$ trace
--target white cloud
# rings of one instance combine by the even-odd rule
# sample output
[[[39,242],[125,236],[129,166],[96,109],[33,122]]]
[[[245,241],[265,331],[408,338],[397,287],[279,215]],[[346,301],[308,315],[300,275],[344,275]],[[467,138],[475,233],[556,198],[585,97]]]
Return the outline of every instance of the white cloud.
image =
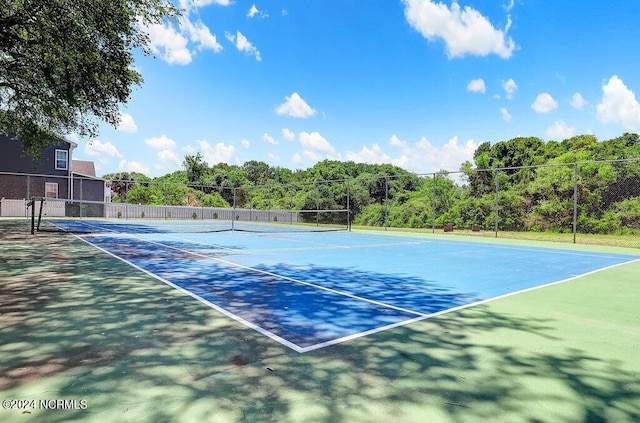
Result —
[[[247,148],[251,147],[250,146],[250,141],[246,139],[242,139],[241,142],[242,147]]]
[[[295,153],[292,158],[292,163],[296,164],[300,164],[303,163],[303,159],[299,153]]]
[[[277,162],[280,161],[280,157],[271,153],[269,153],[268,156],[268,158],[272,160]]]
[[[323,137],[317,132],[309,133],[305,132],[301,132],[299,135],[300,142],[305,149],[310,150],[314,150],[320,152],[334,154],[336,149]]]
[[[510,122],[512,118],[510,114],[506,108],[501,108],[500,110],[503,120],[507,122]]]
[[[147,175],[149,174],[149,167],[146,166],[139,162],[133,161],[128,161],[124,159],[119,162],[119,171],[124,172],[134,172],[141,173]]]
[[[511,99],[513,98],[518,87],[515,81],[511,78],[510,79],[506,81],[502,81],[502,88],[505,90],[507,99]]]
[[[112,143],[108,141],[104,143],[98,140],[90,140],[85,147],[85,154],[92,156],[98,156],[104,154],[114,157],[118,158],[122,158],[122,156],[117,149]]]
[[[189,64],[192,60],[192,56],[187,46],[188,41],[181,33],[177,32],[173,25],[169,23],[165,24],[159,24],[145,25],[139,22],[143,30],[147,32],[149,36],[150,46],[152,53],[161,57],[161,59],[171,64],[175,64],[184,65]]]
[[[181,28],[189,35],[191,41],[197,44],[199,50],[208,49],[216,53],[220,53],[223,49],[222,45],[217,40],[216,35],[211,33],[209,28],[200,20],[194,23],[187,19],[182,19],[180,23]]]
[[[575,127],[570,127],[563,121],[558,119],[554,124],[547,128],[546,133],[545,133],[547,137],[553,139],[558,140],[562,140],[570,138],[575,135]]]
[[[196,150],[193,146],[189,145],[185,145],[187,146],[182,147],[182,150],[188,154],[192,154],[196,152]]]
[[[636,99],[635,95],[624,83],[617,75],[613,75],[609,80],[602,88],[603,92],[602,100],[597,106],[597,117],[599,121],[605,124],[614,123],[621,123],[625,129],[635,129],[640,127],[640,105]]]
[[[586,102],[580,93],[576,92],[577,93],[574,93],[570,102],[570,105],[575,108],[580,110],[587,104]]]
[[[503,58],[510,58],[516,47],[512,38],[506,35],[511,23],[509,15],[506,28],[502,30],[494,28],[487,18],[478,11],[468,6],[463,9],[454,1],[450,8],[445,4],[440,2],[436,3],[429,0],[404,0],[405,6],[405,17],[410,25],[431,42],[441,38],[445,43],[448,57],[462,57],[468,54],[479,56],[485,56],[495,54]]]
[[[246,16],[249,18],[259,17],[260,18],[266,18],[269,16],[266,11],[258,9],[255,4],[253,4]]]
[[[310,107],[306,102],[296,91],[289,96],[285,96],[285,102],[277,107],[275,111],[277,115],[283,115],[291,117],[302,118],[307,118],[312,116],[316,114],[316,110]]]
[[[160,149],[173,149],[176,145],[175,141],[169,138],[163,134],[162,136],[145,140],[145,144],[153,148]]]
[[[157,156],[160,162],[165,162],[177,165],[178,167],[182,167],[182,162],[174,150],[168,149],[163,149],[163,150],[158,151]]]
[[[228,6],[231,4],[231,0],[192,0],[192,3],[197,7],[201,7],[213,4],[223,6]]]
[[[464,145],[458,145],[458,137],[453,137],[445,144],[441,146],[434,146],[424,137],[412,145],[394,135],[389,139],[389,145],[396,151],[395,155],[385,152],[379,144],[374,144],[370,147],[364,146],[359,152],[346,152],[346,159],[357,162],[372,163],[390,163],[416,173],[427,173],[443,170],[456,171],[465,160],[472,160],[477,146],[474,140],[468,140]]]
[[[138,128],[132,116],[121,111],[119,113],[119,123],[116,129],[119,131],[132,133],[136,133]]]
[[[306,150],[304,151],[303,152],[303,156],[308,160],[312,162],[317,162],[322,160],[322,156],[320,154],[313,151],[310,151]]]
[[[283,128],[282,130],[282,134],[285,139],[289,141],[291,141],[295,140],[295,133],[287,128]]]
[[[175,151],[176,145],[175,141],[163,134],[162,136],[153,138],[146,139],[145,144],[150,147],[159,150],[157,153],[157,157],[160,163],[165,163],[174,165],[178,167],[182,167],[182,162]],[[170,170],[172,168],[162,165],[155,164],[156,169]]]
[[[221,142],[217,143],[215,146],[211,146],[207,141],[203,140],[199,140],[198,143],[203,153],[204,158],[206,162],[210,165],[215,165],[219,163],[225,163],[232,164],[235,152],[235,147],[231,145],[226,145]]]
[[[183,10],[183,14],[178,20],[177,25],[172,21],[156,24],[145,24],[141,18],[137,19],[141,29],[149,35],[149,45],[152,53],[168,63],[172,64],[185,65],[190,63],[197,51],[201,51],[205,49],[218,53],[222,51],[223,47],[218,41],[216,35],[212,33],[208,26],[199,19],[193,21],[190,16],[194,8],[215,4],[226,6],[230,4],[230,0],[178,0],[179,8]]]
[[[247,55],[254,55],[257,61],[261,61],[262,60],[260,52],[257,49],[240,31],[237,31],[235,35],[228,32],[225,33],[226,38],[232,43],[234,44],[239,51],[243,52]]]
[[[390,157],[390,156],[383,152],[382,148],[375,142],[370,148],[367,146],[363,146],[359,152],[347,152],[345,155],[347,160],[348,160],[360,163],[376,164],[391,163],[395,160]]]
[[[467,86],[467,90],[471,92],[480,93],[484,94],[486,92],[486,88],[485,83],[483,79],[479,78],[480,79],[474,79],[469,82]]]
[[[275,145],[279,144],[274,138],[267,133],[265,133],[262,135],[262,139],[266,142],[270,144]]]
[[[546,93],[539,93],[534,102],[531,106],[537,113],[547,113],[557,108],[558,104],[553,98],[550,94],[545,92]]]

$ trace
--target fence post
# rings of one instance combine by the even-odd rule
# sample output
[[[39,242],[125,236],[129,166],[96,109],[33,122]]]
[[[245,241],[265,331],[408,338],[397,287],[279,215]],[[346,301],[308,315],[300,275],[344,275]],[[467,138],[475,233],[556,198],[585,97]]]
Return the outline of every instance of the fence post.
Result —
[[[319,226],[319,203],[320,199],[319,186],[319,182],[317,181],[315,182],[316,194],[316,214],[315,212],[316,218],[316,226]]]
[[[268,188],[268,213],[267,211],[268,219],[267,217],[268,222],[271,222],[271,212],[272,208],[271,199],[271,185],[269,185]]]
[[[573,243],[576,243],[577,222],[577,218],[578,186],[577,184],[578,180],[578,164],[574,162],[574,177],[573,208]]]
[[[346,200],[347,226],[347,230],[351,232],[351,220],[350,218],[351,214],[350,207],[350,179],[346,179],[346,187],[347,193],[346,191],[347,196]]]
[[[498,226],[499,214],[498,216],[499,210],[499,169],[495,169],[495,180],[496,190],[495,217],[495,238],[499,237],[498,236]]]
[[[385,208],[384,225],[385,231],[387,230],[388,222],[388,210],[389,206],[388,201],[388,176],[385,176]]]
[[[236,211],[236,188],[232,188],[233,196],[233,201],[232,220],[232,231],[236,230],[235,229]]]
[[[437,173],[434,173],[433,178],[433,189],[432,210],[432,233],[435,233],[436,207],[438,205],[436,204],[437,190]]]

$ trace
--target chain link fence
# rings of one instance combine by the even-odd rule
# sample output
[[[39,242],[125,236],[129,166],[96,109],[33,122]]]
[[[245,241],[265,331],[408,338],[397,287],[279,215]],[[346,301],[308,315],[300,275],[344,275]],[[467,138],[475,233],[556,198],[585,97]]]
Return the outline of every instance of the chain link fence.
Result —
[[[535,238],[576,242],[596,242],[600,239],[615,236],[621,237],[623,245],[640,247],[640,159],[562,163],[523,167],[497,168],[423,174],[386,175],[362,174],[354,178],[334,180],[300,181],[289,184],[270,184],[259,186],[209,186],[139,181],[106,180],[76,176],[70,178],[35,175],[0,173],[0,215],[27,214],[26,206],[16,205],[15,200],[41,196],[82,200],[147,205],[162,205],[244,210],[250,220],[259,215],[261,221],[282,218],[276,211],[305,210],[304,218],[312,223],[329,223],[337,215],[329,211],[349,210],[349,222],[360,227],[468,234],[499,237]]]

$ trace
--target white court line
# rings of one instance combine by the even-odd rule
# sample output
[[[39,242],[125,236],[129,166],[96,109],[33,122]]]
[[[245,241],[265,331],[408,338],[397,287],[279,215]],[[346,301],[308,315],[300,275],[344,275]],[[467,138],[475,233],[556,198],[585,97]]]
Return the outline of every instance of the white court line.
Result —
[[[260,333],[282,344],[295,351],[300,352],[302,348],[295,344],[231,312],[175,284],[170,281],[142,268],[128,260],[113,253],[93,243],[88,240],[74,234],[75,237],[111,256],[160,281],[183,293],[188,295],[206,305]]]
[[[583,277],[620,266],[630,264],[636,262],[640,262],[640,258],[625,262],[594,270],[580,275],[576,275],[562,280],[553,282],[508,293],[479,301],[459,306],[422,316],[416,318],[390,325],[351,335],[322,343],[316,344],[308,347],[304,347],[298,352],[302,353],[318,349],[379,332],[389,329],[428,319],[445,314],[488,303],[501,299],[531,291],[556,285],[571,281]]]
[[[195,252],[180,248],[167,245],[160,242],[150,240],[146,240],[135,235],[125,235],[128,237],[152,244],[158,245],[184,253],[220,262],[230,266],[253,272],[304,285],[336,294],[366,302],[380,306],[397,310],[403,312],[420,316],[425,316],[422,313],[396,306],[358,296],[350,293],[325,287],[298,279],[289,277],[243,265],[226,260],[217,257]]]
[[[183,237],[176,235],[172,235],[164,233],[157,233],[156,235],[196,244],[223,249],[244,255],[251,255],[298,251],[311,251],[322,250],[345,249],[360,249],[373,248],[418,245],[431,243],[433,241],[427,240],[421,240],[392,243],[378,244],[364,244],[342,245],[320,243],[316,243],[309,241],[303,241],[306,243],[316,245],[309,247],[289,247],[273,248],[251,249],[235,249],[204,241],[193,240],[187,237]],[[300,240],[286,238],[286,241],[298,242]]]
[[[550,253],[554,254],[575,256],[596,257],[626,256],[633,257],[632,255],[619,253],[591,252],[587,251],[575,251],[559,248],[557,249],[549,247],[537,247],[533,246],[531,247],[512,245],[495,244],[490,242],[485,242],[451,241],[433,240],[433,242],[452,245],[462,245],[476,247],[476,246],[481,247],[499,249],[525,251],[543,253]]]

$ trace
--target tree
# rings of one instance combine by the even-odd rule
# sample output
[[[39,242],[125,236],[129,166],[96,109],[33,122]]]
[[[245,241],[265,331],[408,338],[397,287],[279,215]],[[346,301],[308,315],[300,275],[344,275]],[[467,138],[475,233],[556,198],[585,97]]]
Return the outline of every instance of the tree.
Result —
[[[204,160],[204,158],[200,152],[195,155],[191,155],[187,154],[184,159],[183,164],[188,177],[188,182],[191,184],[203,184],[203,178],[208,169],[208,165]]]
[[[127,198],[127,194],[130,189],[136,186],[138,186],[139,182],[148,182],[149,178],[142,174],[135,172],[122,172],[118,173],[110,174],[104,176],[104,178],[109,180],[109,186],[112,191],[117,194],[120,201],[123,202]]]
[[[76,132],[80,136],[97,136],[98,119],[117,127],[120,120],[119,105],[127,103],[133,87],[142,83],[142,76],[134,67],[134,50],[139,49],[149,54],[149,39],[143,27],[178,16],[178,10],[167,0],[130,0],[114,1],[92,0],[4,0],[0,12],[0,133],[10,134],[22,141],[25,153],[37,157],[41,148],[49,145],[56,134],[62,135]]]

